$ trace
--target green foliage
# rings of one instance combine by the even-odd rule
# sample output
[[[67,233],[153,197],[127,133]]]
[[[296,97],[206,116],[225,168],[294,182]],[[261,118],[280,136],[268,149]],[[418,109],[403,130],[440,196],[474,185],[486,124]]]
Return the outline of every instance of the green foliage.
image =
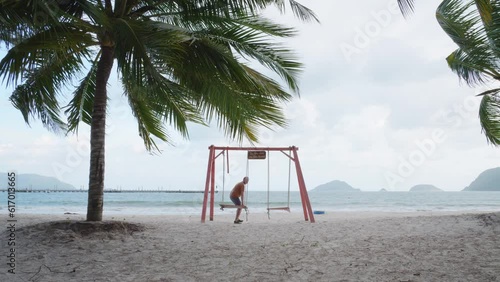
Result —
[[[86,1],[82,0],[60,1],[0,0],[0,40],[8,49],[7,55],[0,61],[0,75],[8,85],[13,83],[16,87],[10,98],[14,106],[20,110],[27,124],[33,118],[40,119],[46,127],[55,131],[62,130],[69,132],[77,131],[80,123],[91,124],[97,75],[96,70],[101,55],[100,46],[111,46],[123,87],[123,94],[127,97],[133,114],[136,118],[139,132],[148,150],[157,149],[154,138],[169,142],[166,125],[170,124],[184,136],[188,136],[188,122],[206,124],[214,120],[229,138],[257,140],[258,127],[286,126],[286,122],[280,106],[293,96],[278,83],[252,68],[248,62],[260,63],[280,76],[292,93],[299,93],[297,78],[302,68],[291,50],[271,39],[294,36],[296,30],[275,23],[258,15],[262,9],[274,4],[283,13],[288,7],[302,20],[318,20],[313,12],[295,1],[272,0],[182,0]],[[79,81],[67,105],[60,105],[64,86],[72,85],[75,81]]]
[[[403,13],[404,16],[407,16],[414,12],[414,8],[415,10],[414,4],[414,0],[397,0],[402,13]]]
[[[480,107],[479,114],[481,125],[486,136],[489,142],[496,145],[500,144],[500,98],[498,95],[500,89],[494,89],[489,91],[490,93],[484,95],[481,102]]]
[[[458,49],[448,56],[447,61],[450,68],[454,72],[470,86],[484,85],[500,80],[500,75],[499,71],[500,45],[500,2],[485,0],[466,1],[458,0],[445,0],[438,6],[436,16],[442,28],[458,46]],[[496,146],[500,146],[500,106],[497,88],[478,94],[483,96],[479,111],[480,123],[488,142]]]
[[[458,49],[448,56],[446,60],[450,68],[461,79],[471,86],[489,85],[500,81],[500,1],[496,0],[444,0],[438,7],[436,13],[437,21],[448,36],[458,45]],[[481,126],[488,142],[496,146],[500,146],[500,100],[499,89],[492,89],[477,95],[483,97],[480,105],[479,114]],[[404,15],[411,13],[414,9],[414,0],[397,0]]]

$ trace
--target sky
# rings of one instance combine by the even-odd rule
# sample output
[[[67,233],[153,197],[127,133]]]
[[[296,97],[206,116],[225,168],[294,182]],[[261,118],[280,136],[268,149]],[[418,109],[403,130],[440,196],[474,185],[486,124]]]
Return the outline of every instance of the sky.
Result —
[[[470,88],[448,69],[445,59],[456,47],[439,26],[435,18],[436,1],[417,1],[415,15],[405,19],[398,10],[396,0],[348,1],[326,0],[303,0],[298,1],[315,11],[321,23],[303,23],[294,18],[291,12],[281,16],[276,10],[266,10],[265,15],[280,23],[295,27],[299,31],[298,36],[286,41],[287,46],[293,48],[305,68],[300,77],[300,95],[283,107],[289,122],[288,127],[261,131],[259,147],[297,146],[307,190],[336,179],[365,191],[376,191],[382,188],[391,191],[406,191],[416,184],[430,184],[447,191],[459,191],[466,187],[484,170],[500,166],[500,150],[488,144],[479,124],[478,113],[480,98],[474,96],[486,87]],[[229,139],[215,126],[190,125],[190,140],[185,140],[174,131],[169,132],[173,144],[160,143],[162,154],[150,154],[145,149],[114,71],[108,90],[110,98],[107,124],[105,189],[142,189],[204,190],[209,146],[249,146],[248,142],[238,143]],[[78,135],[57,135],[48,131],[36,119],[28,126],[8,99],[12,89],[2,85],[0,99],[0,172],[34,173],[53,177],[83,189],[88,188],[89,154],[89,126],[81,125]],[[229,165],[217,160],[216,180],[217,190],[229,189],[247,173],[250,177],[249,190],[287,191],[290,176],[290,190],[298,190],[295,172],[289,173],[288,158],[280,153],[271,153],[268,159],[247,161],[245,152],[230,152]],[[222,173],[222,165],[229,166],[229,173]]]

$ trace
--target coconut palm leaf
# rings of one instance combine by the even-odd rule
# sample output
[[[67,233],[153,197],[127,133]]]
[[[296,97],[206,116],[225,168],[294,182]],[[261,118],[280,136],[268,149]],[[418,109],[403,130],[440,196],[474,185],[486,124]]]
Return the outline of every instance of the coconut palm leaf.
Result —
[[[484,37],[481,33],[480,26],[480,20],[477,16],[477,12],[470,7],[474,7],[474,2],[463,3],[465,1],[457,0],[452,0],[450,1],[443,1],[438,7],[436,13],[436,17],[441,27],[452,40],[462,49],[467,50],[476,46],[484,43]]]
[[[286,100],[289,96],[278,84],[247,67],[236,62],[226,46],[216,44],[207,40],[197,40],[194,42],[185,44],[184,61],[179,62],[184,68],[176,68],[172,74],[178,80],[180,85],[184,85],[193,91],[188,93],[193,95],[192,99],[209,122],[214,119],[218,120],[217,124],[222,128],[229,137],[241,140],[243,136],[256,142],[255,125],[266,125],[270,123],[283,125],[283,116],[279,114],[269,115],[265,112],[261,113],[252,100],[256,97],[262,97],[262,105],[265,109],[269,108],[265,99],[276,101]],[[267,115],[269,119],[263,122],[262,118]],[[193,58],[201,58],[197,61]]]
[[[163,121],[170,123],[183,135],[187,137],[187,121],[202,121],[196,115],[195,109],[186,98],[185,92],[189,89],[183,88],[168,79],[159,70],[166,61],[175,59],[175,53],[179,46],[174,42],[187,39],[183,34],[178,35],[178,31],[156,29],[156,31],[150,28],[155,26],[150,21],[146,24],[136,21],[125,21],[119,20],[115,26],[115,32],[117,41],[115,54],[122,77],[125,93],[129,100],[132,110],[138,121],[140,134],[143,139],[148,150],[157,148],[150,135],[154,136],[164,141],[168,141],[168,137],[163,126]],[[170,38],[168,42],[157,38]]]
[[[496,69],[495,61],[491,55],[491,51],[487,48],[479,48],[479,47],[468,52],[458,49],[447,57],[447,61],[450,68],[454,72],[469,85],[473,86],[476,85],[481,85],[498,77],[499,75]]]
[[[495,89],[494,91],[490,91],[487,95],[483,95],[480,105],[479,112],[479,116],[482,130],[486,137],[488,142],[496,146],[500,146],[500,97],[497,95],[500,91],[500,89]]]
[[[47,30],[25,39],[14,46],[0,62],[0,71],[8,81],[15,83],[20,79],[23,83],[18,85],[10,98],[14,106],[21,111],[26,122],[29,123],[29,116],[40,118],[43,124],[50,129],[56,131],[61,128],[65,128],[64,123],[59,116],[59,105],[57,97],[64,85],[68,84],[76,74],[80,71],[84,61],[89,55],[88,51],[84,45],[93,43],[91,39],[76,35],[72,32],[66,32],[66,29],[60,31],[56,26],[55,30]],[[78,36],[78,41],[73,39]]]
[[[91,117],[92,113],[93,105],[94,94],[96,90],[96,80],[97,64],[100,57],[100,51],[96,57],[91,66],[89,71],[85,77],[81,80],[79,85],[76,90],[73,94],[73,98],[71,100],[66,106],[65,114],[68,116],[67,125],[68,123],[68,132],[78,132],[78,128],[81,121],[88,125],[92,124],[91,123]]]
[[[171,14],[173,10],[181,11],[186,15],[196,16],[200,18],[207,16],[216,15],[224,17],[229,17],[234,14],[245,15],[256,15],[264,9],[272,5],[278,8],[283,13],[287,11],[287,6],[284,0],[238,0],[240,1],[226,0],[211,1],[201,0],[175,0],[171,1],[159,1],[151,5],[152,6],[157,8],[156,10],[161,12],[155,15],[166,15]],[[289,7],[295,16],[304,21],[314,21],[319,22],[318,18],[312,10],[294,0],[288,0]]]
[[[439,23],[448,36],[458,45],[458,49],[447,57],[448,67],[470,86],[483,85],[500,80],[499,68],[500,64],[500,2],[487,0],[464,1],[460,0],[444,0],[437,8],[436,16]],[[500,119],[499,115],[500,107],[498,95],[498,89],[491,89],[478,95],[483,96],[479,112],[480,121],[483,131],[489,143],[497,146],[500,145]]]
[[[278,44],[269,42],[262,34],[261,30],[265,30],[269,27],[269,32],[284,37],[293,36],[294,30],[287,28],[280,30],[278,25],[272,25],[268,22],[264,22],[261,27],[256,19],[252,19],[249,26],[245,26],[235,25],[229,28],[225,29],[212,30],[207,37],[224,44],[228,45],[244,58],[257,61],[271,69],[280,75],[287,83],[290,88],[294,91],[298,91],[298,86],[296,83],[296,79],[302,68],[300,64],[297,63],[296,59],[290,49],[284,48]],[[259,26],[260,29],[250,28],[250,26],[254,27]]]
[[[482,22],[483,32],[484,36],[488,39],[488,43],[491,47],[491,49],[494,53],[498,59],[500,56],[500,3],[497,1],[475,0],[476,6]]]
[[[57,62],[58,59],[67,60],[81,64],[89,55],[88,47],[96,44],[90,36],[79,31],[66,28],[60,28],[56,27],[39,32],[29,37],[24,38],[8,51],[6,55],[0,62],[0,72],[7,84],[11,83],[15,84],[24,77],[26,71],[43,66],[46,62],[51,63]],[[75,57],[74,59],[68,57]]]
[[[415,4],[414,6],[415,0],[397,0],[401,11],[405,17],[406,17],[410,15],[414,12],[415,8]]]

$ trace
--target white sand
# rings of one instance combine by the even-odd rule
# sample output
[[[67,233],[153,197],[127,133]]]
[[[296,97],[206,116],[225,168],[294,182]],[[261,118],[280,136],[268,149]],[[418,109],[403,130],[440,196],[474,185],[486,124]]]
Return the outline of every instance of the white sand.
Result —
[[[98,233],[87,236],[76,234],[70,230],[43,230],[30,225],[55,220],[84,219],[83,215],[18,215],[16,235],[16,275],[7,274],[6,256],[8,252],[5,230],[2,236],[1,250],[0,281],[237,281],[500,281],[500,214],[472,214],[402,213],[398,214],[350,213],[332,213],[316,216],[316,223],[305,222],[301,212],[275,212],[269,221],[266,214],[249,214],[249,220],[240,225],[233,224],[234,210],[222,216],[217,215],[214,221],[200,224],[200,216],[129,216],[112,218],[116,220],[145,224],[147,230],[130,235],[116,232],[111,234]],[[0,220],[5,226],[8,218],[2,214]]]

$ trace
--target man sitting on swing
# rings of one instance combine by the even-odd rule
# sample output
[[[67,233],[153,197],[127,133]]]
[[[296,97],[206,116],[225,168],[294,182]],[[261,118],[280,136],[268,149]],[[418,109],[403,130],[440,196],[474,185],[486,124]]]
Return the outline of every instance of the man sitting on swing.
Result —
[[[248,177],[244,177],[242,182],[237,183],[232,190],[230,194],[230,198],[233,203],[238,206],[241,206],[244,202],[244,194],[245,184],[247,184],[249,180],[249,178]],[[238,208],[236,214],[235,220],[234,222],[235,224],[239,224],[244,221],[239,219],[241,212],[242,208]],[[241,200],[240,202],[240,198],[241,196]]]

